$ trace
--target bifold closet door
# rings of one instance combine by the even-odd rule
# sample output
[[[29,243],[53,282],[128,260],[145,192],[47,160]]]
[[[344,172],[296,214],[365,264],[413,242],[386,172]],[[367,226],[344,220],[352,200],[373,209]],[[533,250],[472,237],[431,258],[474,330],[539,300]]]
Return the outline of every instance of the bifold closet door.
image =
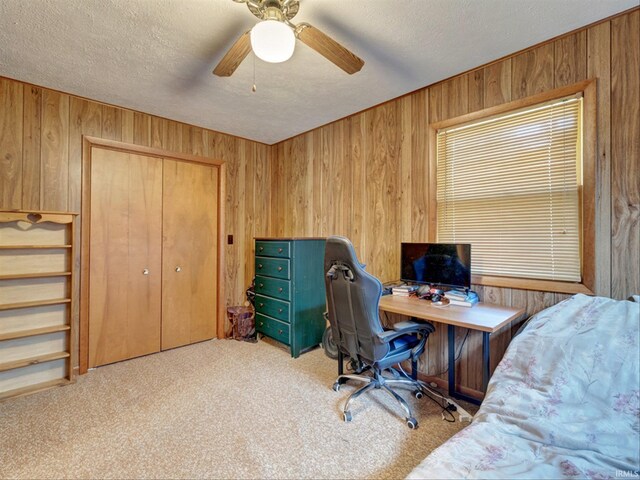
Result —
[[[163,194],[163,237],[162,336],[162,350],[213,338],[216,334],[217,291],[218,209],[218,169],[207,165],[164,159]]]
[[[161,326],[162,204],[162,159],[97,148],[93,148],[91,166],[90,263],[89,312],[89,368],[159,351]]]

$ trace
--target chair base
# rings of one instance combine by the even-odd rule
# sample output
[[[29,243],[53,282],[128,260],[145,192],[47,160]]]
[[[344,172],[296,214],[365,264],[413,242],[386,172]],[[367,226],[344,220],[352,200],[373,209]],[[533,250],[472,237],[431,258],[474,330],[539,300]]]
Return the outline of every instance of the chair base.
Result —
[[[405,414],[404,418],[406,423],[409,428],[414,429],[418,428],[418,423],[414,416],[410,406],[396,391],[391,388],[391,385],[407,385],[414,388],[414,394],[417,398],[421,398],[427,392],[440,396],[431,390],[425,383],[409,376],[402,370],[402,375],[394,369],[388,369],[392,373],[394,378],[387,378],[378,370],[368,368],[364,371],[370,371],[371,375],[353,374],[347,374],[339,375],[333,386],[334,391],[339,391],[341,385],[350,380],[366,383],[355,391],[348,397],[343,410],[343,418],[347,423],[353,419],[350,410],[351,403],[357,398],[365,392],[373,388],[378,389],[382,389],[398,402]]]

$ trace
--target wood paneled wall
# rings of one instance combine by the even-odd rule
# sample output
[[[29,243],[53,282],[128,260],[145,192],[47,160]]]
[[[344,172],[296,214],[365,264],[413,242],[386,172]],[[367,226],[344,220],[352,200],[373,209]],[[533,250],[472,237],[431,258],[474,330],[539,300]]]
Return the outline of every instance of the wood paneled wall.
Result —
[[[110,106],[51,90],[0,77],[0,209],[48,210],[81,212],[81,182],[82,134],[222,160],[226,161],[226,234],[233,235],[234,243],[225,247],[226,279],[225,286],[227,306],[241,304],[245,299],[244,292],[253,277],[253,262],[247,260],[252,258],[254,236],[266,236],[269,226],[270,146],[130,110]],[[74,305],[74,316],[76,323],[78,318],[78,305]],[[78,270],[79,262],[78,255],[74,262]]]
[[[636,10],[518,53],[509,57],[301,135],[276,145],[271,174],[272,235],[307,236],[345,235],[353,241],[359,256],[371,272],[384,281],[399,278],[399,245],[401,241],[428,241],[427,197],[434,180],[429,176],[427,125],[432,123],[543,92],[590,78],[598,78],[597,179],[596,245],[597,249],[596,293],[615,298],[625,298],[640,291],[639,249],[640,176],[638,169],[640,150],[640,10]],[[475,286],[482,300],[523,307],[529,315],[568,297],[550,292]],[[472,389],[480,388],[481,337],[472,333],[465,343],[460,364],[458,382]],[[439,329],[430,342],[427,362],[421,368],[425,373],[434,374],[444,371],[446,350],[444,331]],[[512,336],[512,329],[505,329],[492,339],[492,364],[496,366]]]

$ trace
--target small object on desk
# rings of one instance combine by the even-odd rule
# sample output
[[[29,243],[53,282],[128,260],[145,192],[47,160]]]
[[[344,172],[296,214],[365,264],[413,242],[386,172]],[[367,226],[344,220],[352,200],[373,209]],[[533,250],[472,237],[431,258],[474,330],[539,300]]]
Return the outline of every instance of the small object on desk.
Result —
[[[393,287],[392,290],[393,295],[408,296],[413,292],[417,290],[417,286],[404,285],[406,286],[401,286]]]
[[[442,297],[438,299],[440,300],[431,300],[431,306],[437,307],[440,308],[447,307],[450,305],[450,301],[446,298]]]

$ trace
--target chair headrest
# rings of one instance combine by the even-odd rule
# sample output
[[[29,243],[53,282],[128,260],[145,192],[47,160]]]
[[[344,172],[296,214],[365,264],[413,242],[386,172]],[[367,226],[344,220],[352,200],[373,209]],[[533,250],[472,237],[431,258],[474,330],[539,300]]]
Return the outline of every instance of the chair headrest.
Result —
[[[349,239],[339,236],[329,236],[326,242],[325,251],[325,272],[327,272],[336,261],[344,265],[350,266],[354,270],[358,270],[362,268],[362,266],[358,260],[355,250]]]

